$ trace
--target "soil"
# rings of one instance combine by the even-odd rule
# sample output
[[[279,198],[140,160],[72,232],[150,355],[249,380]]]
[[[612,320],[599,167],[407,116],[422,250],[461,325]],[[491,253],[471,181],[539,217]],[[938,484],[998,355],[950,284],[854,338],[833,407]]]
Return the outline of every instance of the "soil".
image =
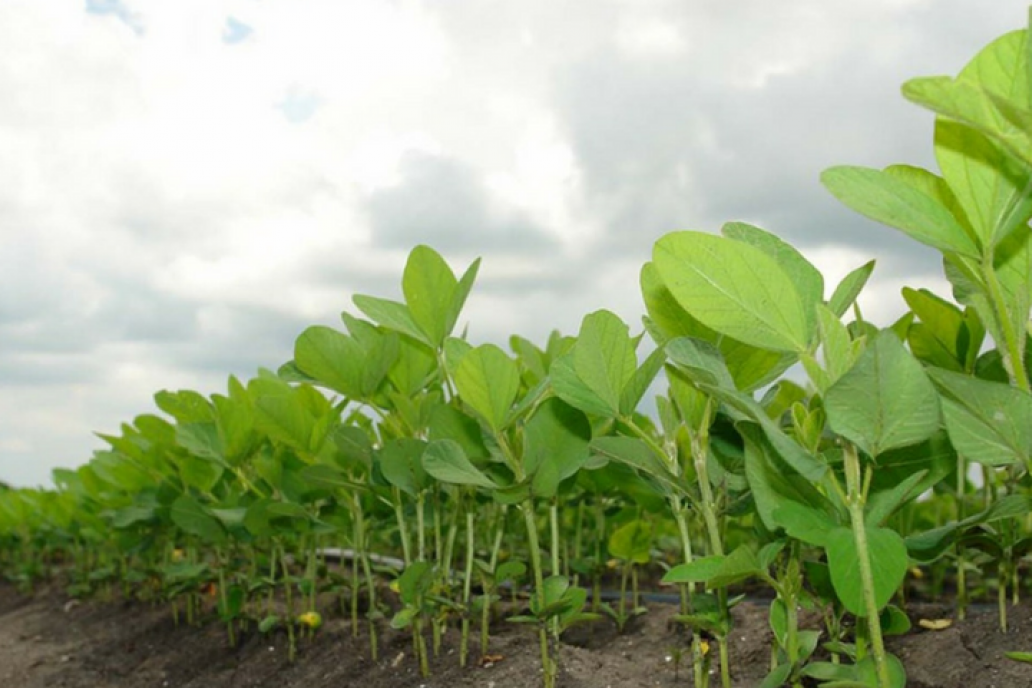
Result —
[[[540,685],[536,636],[524,627],[503,623],[491,635],[493,662],[480,665],[477,641],[471,641],[471,667],[458,668],[458,631],[448,631],[441,654],[432,661],[430,679],[419,678],[409,634],[384,628],[379,662],[371,662],[365,635],[353,638],[347,620],[326,609],[326,623],[313,639],[300,640],[298,661],[287,663],[285,635],[245,634],[237,648],[229,650],[222,625],[212,622],[197,628],[175,625],[167,608],[126,601],[78,601],[53,588],[27,598],[8,585],[0,585],[0,686],[7,688],[239,688],[269,686],[289,688],[410,688],[519,688]],[[907,665],[910,688],[1032,688],[1032,666],[1005,659],[1004,650],[1032,650],[1032,604],[1010,609],[1011,632],[1001,635],[993,609],[981,608],[970,612],[968,619],[941,631],[925,631],[916,626],[917,619],[950,617],[948,606],[914,605],[915,630],[903,637],[889,639],[889,646]],[[673,659],[676,650],[686,645],[685,636],[671,621],[673,606],[655,603],[620,635],[609,620],[572,630],[561,650],[560,688],[644,688],[691,685],[690,667]],[[763,602],[745,602],[736,607],[731,653],[735,687],[758,686],[768,667],[770,639]]]

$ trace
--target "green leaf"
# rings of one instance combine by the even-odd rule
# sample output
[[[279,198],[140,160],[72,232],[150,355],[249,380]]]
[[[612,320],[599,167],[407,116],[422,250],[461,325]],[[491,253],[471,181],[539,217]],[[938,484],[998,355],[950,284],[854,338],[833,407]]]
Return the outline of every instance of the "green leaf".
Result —
[[[474,462],[488,458],[490,453],[484,442],[481,426],[476,419],[460,410],[451,404],[441,404],[434,407],[429,419],[428,434],[430,441],[447,439],[458,443],[467,458]]]
[[[172,504],[170,510],[170,517],[173,523],[184,532],[197,536],[211,543],[221,544],[226,538],[225,530],[219,520],[210,514],[201,504],[191,497],[185,494],[178,497]]]
[[[359,310],[375,322],[387,328],[408,336],[424,344],[432,349],[435,348],[435,344],[421,329],[405,304],[380,298],[357,294],[352,297],[353,302]]]
[[[608,550],[611,555],[624,561],[639,564],[647,564],[651,559],[651,551],[653,539],[653,529],[650,523],[640,519],[636,519],[621,526],[611,533],[608,542]]]
[[[830,310],[841,318],[853,304],[865,286],[875,266],[876,261],[872,260],[847,274],[835,289],[828,303]]]
[[[874,220],[901,230],[913,239],[944,252],[952,252],[975,258],[979,256],[978,248],[951,212],[938,201],[899,176],[890,172],[854,166],[837,166],[825,170],[821,175],[821,182],[838,200],[852,209]]]
[[[296,340],[294,354],[296,365],[305,373],[324,385],[351,398],[362,398],[361,380],[363,356],[361,348],[354,339],[329,327],[321,326],[313,326],[306,329]]]
[[[813,485],[810,480],[789,470],[762,429],[753,423],[742,422],[736,426],[745,443],[745,462],[746,474],[758,513],[764,525],[772,531],[782,527],[776,515],[777,508],[792,502],[823,512],[830,510],[827,500]]]
[[[835,313],[822,304],[817,304],[816,311],[820,333],[828,386],[838,380],[854,364],[852,343],[848,330]]]
[[[958,371],[964,371],[964,358],[957,348],[961,345],[961,336],[965,329],[965,321],[963,313],[954,305],[942,299],[925,289],[915,290],[905,287],[902,292],[904,299],[911,310],[921,322],[910,327],[908,334],[908,341],[915,357],[940,367]]]
[[[665,585],[695,583],[708,583],[710,579],[716,576],[726,559],[725,555],[711,555],[709,556],[696,558],[690,563],[676,565],[666,572],[661,581]]]
[[[791,675],[793,668],[792,663],[786,663],[778,666],[769,673],[759,685],[759,688],[780,688],[787,683]]]
[[[670,340],[665,347],[668,358],[678,369],[684,371],[692,380],[713,386],[735,390],[736,386],[719,350],[713,345],[705,341],[686,337]]]
[[[909,617],[903,610],[894,605],[889,605],[881,612],[880,619],[880,623],[882,630],[884,636],[904,635],[911,629],[911,623]]]
[[[176,444],[185,449],[195,456],[220,462],[225,462],[224,456],[225,450],[215,422],[206,421],[204,422],[196,422],[178,423],[175,427],[175,438]]]
[[[865,520],[868,525],[873,527],[882,525],[900,506],[911,498],[915,498],[920,494],[920,490],[916,489],[928,473],[928,470],[919,470],[887,490],[873,493],[869,495],[866,508]]]
[[[658,348],[639,366],[624,387],[621,393],[619,406],[620,414],[625,417],[631,417],[646,392],[662,368],[666,360],[666,354],[662,348]]]
[[[427,445],[422,458],[423,466],[427,473],[438,480],[449,483],[463,485],[470,485],[492,489],[498,488],[497,484],[485,475],[468,460],[462,448],[457,442],[445,439],[432,442]]]
[[[550,369],[548,378],[555,395],[572,406],[592,415],[608,418],[613,416],[613,407],[592,390],[579,376],[576,370],[573,352],[561,356],[554,361]]]
[[[1032,652],[1014,651],[1008,651],[1004,653],[1007,658],[1019,662],[1032,664]]]
[[[583,320],[578,337],[572,351],[574,370],[578,379],[604,403],[610,417],[618,416],[621,412],[621,396],[624,388],[633,376],[637,368],[634,346],[629,335],[628,327],[620,318],[608,311],[600,310],[586,316]]]
[[[428,488],[430,484],[423,466],[422,459],[426,446],[426,442],[420,440],[408,438],[402,438],[388,441],[377,454],[381,472],[387,481],[411,496],[415,496],[420,492]]]
[[[1030,102],[1030,79],[1027,59],[1028,31],[1015,31],[1000,37],[978,53],[961,72],[957,79],[940,78],[911,80],[904,87],[904,96],[961,123],[938,118],[936,130],[936,158],[944,177],[954,191],[985,246],[992,247],[1017,227],[1027,222],[1032,211],[1032,197],[1027,192],[1032,162],[1032,139],[1029,134],[1027,109]]]
[[[938,369],[930,368],[927,373],[943,394],[942,407],[947,431],[956,450],[970,460],[990,466],[1001,466],[1015,464],[1028,464],[1032,453],[1032,395],[1012,386]]]
[[[455,294],[458,283],[453,272],[441,256],[429,246],[418,245],[410,252],[403,274],[402,288],[406,304],[411,317],[425,337],[425,340],[435,348],[439,348],[450,331],[448,326]]]
[[[550,398],[540,404],[534,414],[526,423],[524,437],[523,467],[527,474],[533,476],[532,489],[535,495],[542,497],[554,497],[560,482],[576,473],[587,460],[589,443],[591,439],[591,427],[584,413],[557,398]]]
[[[805,305],[804,314],[808,319],[807,330],[812,331],[814,324],[812,320],[812,309],[807,306],[823,302],[824,294],[824,276],[797,249],[773,234],[752,225],[741,222],[730,222],[723,225],[721,232],[725,237],[751,245],[759,249],[775,260],[793,282]]]
[[[786,500],[781,504],[774,507],[772,515],[773,521],[787,532],[789,536],[807,543],[819,546],[825,546],[834,531],[840,527],[836,519],[825,512],[796,501]]]
[[[885,606],[905,579],[908,563],[907,548],[899,534],[892,530],[883,528],[867,528],[867,543],[872,572],[875,602],[879,610]],[[859,564],[861,554],[858,550],[851,529],[840,526],[831,533],[825,546],[833,584],[837,595],[847,610],[857,616],[867,616],[867,611],[864,603]]]
[[[641,471],[657,480],[668,489],[683,493],[684,488],[672,473],[670,468],[642,441],[636,438],[616,436],[595,437],[591,443],[592,451]]]
[[[484,418],[490,428],[497,434],[504,426],[507,415],[518,393],[520,384],[518,365],[494,344],[484,344],[470,351],[462,357],[455,372],[454,381],[459,394],[463,401]]]
[[[976,526],[1001,520],[1011,519],[1025,515],[1032,510],[1032,498],[1024,495],[1012,494],[998,499],[983,511],[959,521],[955,521],[923,532],[910,535],[906,539],[906,545],[912,557],[921,562],[931,562],[941,556],[956,540],[959,535]]]
[[[824,403],[829,423],[834,431],[850,440],[873,457],[889,449],[919,442],[928,438],[938,429],[940,420],[938,396],[922,367],[904,348],[895,334],[887,330],[882,332],[870,343],[855,365],[826,391]]]
[[[477,258],[471,264],[459,280],[453,292],[451,303],[448,310],[445,322],[445,329],[446,333],[451,333],[454,329],[460,314],[475,281],[479,268],[481,260]]]
[[[663,281],[682,307],[710,328],[757,347],[779,351],[805,351],[812,334],[806,314],[813,304],[805,303],[793,280],[774,259],[755,247],[709,234],[697,232],[675,232],[662,237],[655,245],[653,259]]]

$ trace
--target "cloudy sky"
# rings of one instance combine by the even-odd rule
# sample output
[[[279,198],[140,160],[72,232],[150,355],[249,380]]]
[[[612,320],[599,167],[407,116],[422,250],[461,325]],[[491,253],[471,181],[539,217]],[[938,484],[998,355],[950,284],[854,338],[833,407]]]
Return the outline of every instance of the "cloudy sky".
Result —
[[[582,315],[605,306],[636,325],[642,312],[636,276],[657,237],[676,229],[716,230],[727,219],[754,222],[792,241],[834,280],[872,257],[879,265],[862,304],[870,317],[885,324],[902,311],[899,289],[905,284],[943,290],[935,255],[840,208],[816,181],[821,169],[840,162],[879,166],[901,161],[933,168],[930,115],[900,98],[899,85],[910,76],[956,73],[986,42],[1026,21],[1027,0],[795,0],[774,3],[767,0],[437,0],[5,0],[0,6],[0,479],[19,485],[46,484],[51,467],[81,464],[102,444],[91,432],[117,432],[119,424],[153,408],[151,397],[159,388],[221,391],[230,373],[246,377],[291,358],[293,340],[308,323],[335,323],[355,292],[397,298],[406,251],[418,242],[433,245],[459,270],[482,255],[480,278],[465,312],[472,341],[501,341],[514,332],[541,341],[552,328],[575,333]]]

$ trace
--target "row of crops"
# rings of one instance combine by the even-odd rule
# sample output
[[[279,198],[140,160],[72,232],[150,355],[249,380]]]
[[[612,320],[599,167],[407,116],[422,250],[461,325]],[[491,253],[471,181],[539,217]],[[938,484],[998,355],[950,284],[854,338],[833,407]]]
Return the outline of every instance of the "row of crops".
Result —
[[[905,288],[906,315],[884,330],[864,320],[856,301],[874,268],[863,264],[833,287],[797,249],[753,225],[729,222],[720,233],[676,232],[659,239],[639,278],[647,315],[641,335],[605,309],[584,316],[577,336],[552,335],[542,347],[513,335],[506,350],[493,344],[474,346],[454,333],[478,272],[479,260],[459,275],[430,247],[415,247],[402,274],[403,303],[359,294],[339,329],[313,325],[297,337],[293,361],[245,382],[231,377],[224,395],[163,391],[154,396],[159,413],[142,414],[103,439],[109,445],[79,469],[54,471],[55,489],[0,490],[0,572],[27,589],[57,577],[73,594],[123,595],[160,602],[187,624],[216,616],[233,646],[242,631],[285,632],[292,658],[300,639],[320,626],[316,597],[332,593],[375,660],[384,627],[408,629],[423,673],[446,632],[459,632],[463,666],[474,651],[487,655],[499,612],[538,637],[545,687],[556,685],[562,635],[576,623],[625,623],[640,612],[639,571],[658,571],[680,598],[679,618],[690,636],[694,686],[707,686],[711,662],[725,687],[730,686],[729,632],[742,584],[770,592],[771,671],[763,685],[904,686],[902,662],[885,651],[884,635],[906,631],[905,580],[920,575],[928,595],[951,583],[962,616],[972,594],[993,596],[1004,632],[1009,606],[1028,590],[1024,576],[1030,544],[1032,436],[1028,330],[1032,288],[1032,106],[1028,31],[1016,31],[986,47],[957,78],[916,79],[904,86],[906,97],[937,112],[935,148],[941,176],[910,166],[829,168],[821,181],[844,204],[941,252],[953,299]],[[822,627],[800,627],[800,608],[821,611]],[[622,592],[614,602],[600,600],[599,587],[614,579]]]

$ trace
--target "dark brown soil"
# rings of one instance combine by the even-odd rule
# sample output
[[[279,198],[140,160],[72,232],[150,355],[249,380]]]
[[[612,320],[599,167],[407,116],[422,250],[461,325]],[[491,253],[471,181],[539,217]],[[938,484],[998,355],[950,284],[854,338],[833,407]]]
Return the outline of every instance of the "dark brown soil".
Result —
[[[27,599],[8,586],[0,585],[0,686],[14,688],[236,688],[266,686],[306,688],[428,688],[451,686],[458,688],[519,688],[540,684],[536,639],[529,630],[506,623],[493,632],[491,652],[501,657],[488,666],[458,667],[458,633],[451,630],[427,680],[418,677],[409,635],[384,629],[379,662],[370,662],[366,637],[353,638],[346,620],[331,614],[314,639],[301,641],[298,662],[286,662],[286,636],[246,635],[237,650],[229,650],[221,625],[209,622],[200,628],[175,627],[167,610],[129,602],[74,602],[58,591],[43,592]],[[1032,650],[1032,606],[1011,608],[1011,632],[1001,635],[992,609],[974,611],[967,620],[942,631],[915,631],[907,636],[890,640],[892,650],[905,660],[912,688],[1032,688],[1032,666],[1005,659],[1005,650]],[[673,655],[686,641],[670,623],[673,608],[658,603],[620,635],[608,621],[575,630],[562,650],[561,688],[636,688],[691,685],[690,669],[684,661],[677,672]],[[758,686],[769,663],[769,633],[766,627],[767,609],[761,604],[744,603],[737,608],[731,653],[736,688]],[[916,619],[949,616],[949,609],[927,605],[917,609]],[[470,654],[479,659],[475,640]]]

